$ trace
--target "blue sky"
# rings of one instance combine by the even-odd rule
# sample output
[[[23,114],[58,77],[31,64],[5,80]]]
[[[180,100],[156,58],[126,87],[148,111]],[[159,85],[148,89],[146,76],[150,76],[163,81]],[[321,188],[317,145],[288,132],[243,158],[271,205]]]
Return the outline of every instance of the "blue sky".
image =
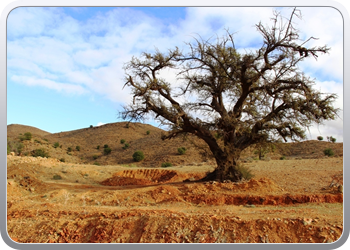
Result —
[[[78,7],[60,8],[22,7],[14,10],[8,15],[7,30],[7,124],[21,124],[33,126],[52,133],[77,129],[118,121],[118,113],[123,105],[132,101],[129,89],[122,89],[124,82],[123,64],[130,60],[132,56],[138,56],[144,51],[153,52],[157,47],[161,52],[176,46],[185,47],[184,42],[190,42],[197,33],[205,38],[224,33],[226,28],[235,33],[235,45],[241,52],[261,46],[261,37],[254,27],[260,20],[267,25],[274,9],[266,7],[255,8],[231,7],[220,8],[216,7],[189,8],[179,7],[108,8],[104,7]],[[343,110],[343,27],[341,14],[335,8],[321,7],[300,8],[303,14],[303,20],[294,20],[304,39],[313,36],[320,39],[310,42],[319,45],[327,44],[331,48],[330,55],[321,55],[317,61],[310,57],[300,65],[301,69],[317,81],[316,88],[340,95],[335,105]],[[342,141],[343,135],[342,111],[338,120],[328,122],[323,126],[311,128],[309,138],[314,139],[319,135],[336,137],[338,141]],[[289,17],[292,8],[279,8],[283,15]]]

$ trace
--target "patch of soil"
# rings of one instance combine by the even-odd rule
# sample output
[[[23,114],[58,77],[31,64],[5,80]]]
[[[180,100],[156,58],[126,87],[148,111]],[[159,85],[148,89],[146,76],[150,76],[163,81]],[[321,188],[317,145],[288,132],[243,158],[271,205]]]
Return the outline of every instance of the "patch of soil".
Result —
[[[164,169],[110,165],[102,166],[83,164],[62,163],[55,159],[13,156],[7,156],[7,228],[9,236],[16,242],[25,243],[163,243],[282,243],[328,243],[336,241],[343,233],[343,195],[338,188],[343,182],[343,158],[257,161],[245,163],[256,176],[251,180],[238,183],[198,182],[213,166],[203,163],[190,166],[175,166]],[[58,175],[62,178],[53,178]],[[188,179],[193,181],[183,182]]]

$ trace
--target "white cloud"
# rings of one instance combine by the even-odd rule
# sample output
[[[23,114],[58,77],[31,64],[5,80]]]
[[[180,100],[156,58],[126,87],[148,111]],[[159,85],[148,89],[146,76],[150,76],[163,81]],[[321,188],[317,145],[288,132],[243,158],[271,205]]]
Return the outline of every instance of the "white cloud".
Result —
[[[116,102],[131,102],[130,92],[126,87],[123,91],[124,79],[123,65],[130,60],[132,55],[139,56],[142,51],[152,52],[156,48],[163,52],[176,46],[184,48],[184,42],[193,41],[193,36],[199,35],[206,39],[217,35],[221,36],[226,28],[235,33],[234,37],[236,48],[256,48],[261,45],[261,37],[254,26],[260,21],[264,24],[269,24],[273,9],[268,7],[258,8],[249,7],[223,8],[214,7],[198,8],[188,8],[185,17],[178,22],[167,25],[160,20],[146,15],[130,8],[116,8],[106,13],[101,13],[90,17],[87,21],[83,22],[66,15],[61,8],[46,8],[33,7],[29,8],[17,8],[10,13],[8,20],[8,40],[7,47],[8,79],[21,84],[40,86],[71,94],[97,94]],[[343,56],[342,31],[342,19],[339,13],[331,8],[316,8],[302,8],[304,16],[302,20],[294,20],[302,33],[301,40],[313,36],[321,39],[310,41],[309,45],[327,45],[332,48],[330,55],[321,55],[317,61],[312,58],[308,58],[299,67],[311,76],[318,78],[318,82],[330,92],[335,92],[342,95]],[[331,123],[326,128],[342,129],[339,122]],[[292,8],[280,9],[287,18],[291,14]],[[335,102],[338,107],[342,108],[342,99]],[[167,79],[174,80],[174,76],[171,72]]]
[[[106,124],[107,123],[98,122],[96,126],[101,126]]]

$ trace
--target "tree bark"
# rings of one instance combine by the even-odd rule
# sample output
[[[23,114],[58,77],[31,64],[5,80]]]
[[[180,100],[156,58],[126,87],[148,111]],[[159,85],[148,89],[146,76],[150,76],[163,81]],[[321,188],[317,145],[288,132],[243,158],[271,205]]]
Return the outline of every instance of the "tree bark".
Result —
[[[223,153],[225,154],[215,154],[215,158],[217,163],[217,165],[216,169],[212,172],[208,173],[205,177],[200,180],[202,181],[219,181],[221,182],[225,180],[229,180],[233,182],[237,182],[242,180],[242,176],[241,172],[237,170],[236,165],[237,167],[237,161],[239,157],[239,155],[236,151],[233,155],[232,151],[231,154]]]

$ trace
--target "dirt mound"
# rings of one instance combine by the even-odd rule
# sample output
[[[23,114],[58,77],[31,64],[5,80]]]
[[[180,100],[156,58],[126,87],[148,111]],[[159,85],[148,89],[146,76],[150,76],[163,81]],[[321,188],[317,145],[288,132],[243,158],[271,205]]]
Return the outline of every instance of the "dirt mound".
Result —
[[[126,170],[115,173],[113,177],[107,179],[101,182],[102,185],[115,186],[138,185],[148,185],[158,183],[178,182],[188,178],[189,175],[174,170],[152,169],[139,169],[135,170]],[[193,175],[192,173],[192,178],[194,178]]]

